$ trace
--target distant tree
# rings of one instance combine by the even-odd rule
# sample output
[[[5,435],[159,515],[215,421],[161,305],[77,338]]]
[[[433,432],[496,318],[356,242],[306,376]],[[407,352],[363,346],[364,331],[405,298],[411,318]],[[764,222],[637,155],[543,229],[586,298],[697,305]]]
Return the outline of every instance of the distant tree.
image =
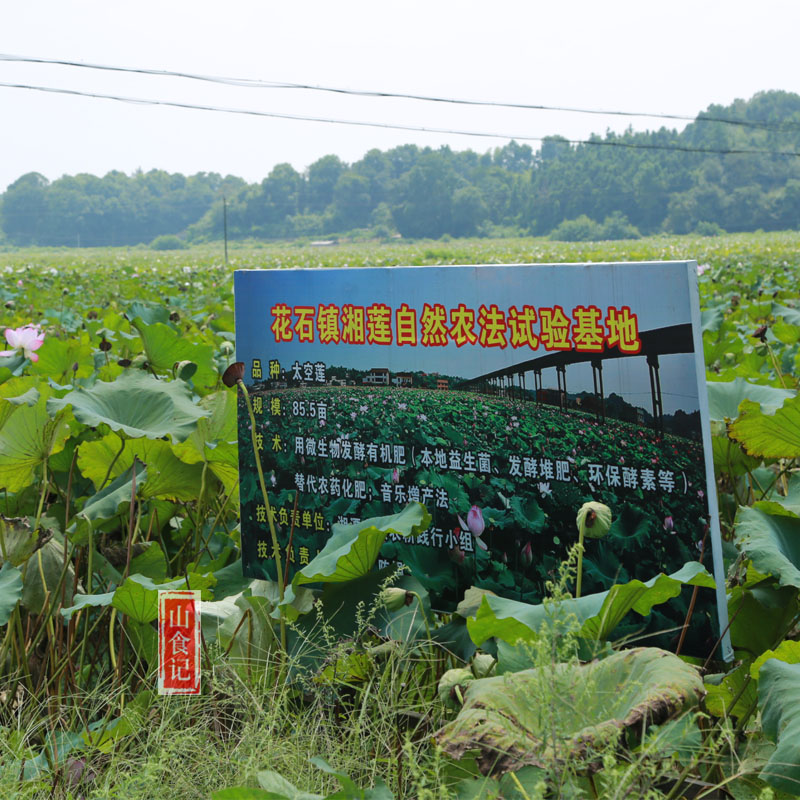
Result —
[[[32,172],[24,175],[9,186],[3,196],[3,202],[0,212],[2,216],[2,227],[10,242],[16,245],[24,246],[38,243],[45,226],[47,214],[47,201],[46,192],[49,182],[42,174]]]
[[[554,135],[545,137],[542,143],[540,153],[540,158],[542,162],[547,163],[570,153],[571,149],[569,142],[565,137],[558,135]]]
[[[494,164],[504,170],[513,173],[521,173],[527,171],[532,167],[534,159],[532,148],[528,145],[521,145],[513,140],[503,147],[495,149],[493,160]]]
[[[463,186],[454,192],[452,200],[452,219],[449,232],[456,236],[474,236],[477,232],[480,225],[488,219],[489,211],[480,191],[474,186]]]
[[[313,213],[323,212],[334,200],[334,190],[338,180],[347,167],[336,155],[326,155],[315,162],[308,168],[305,195],[305,209]]]
[[[336,227],[341,230],[347,230],[368,226],[372,205],[369,190],[369,181],[366,177],[350,172],[345,172],[339,178],[334,189],[332,210]]]
[[[417,163],[404,177],[399,186],[399,202],[392,211],[399,231],[404,237],[421,238],[437,238],[450,231],[452,223],[452,197],[459,180],[444,154],[430,152],[422,156]]]

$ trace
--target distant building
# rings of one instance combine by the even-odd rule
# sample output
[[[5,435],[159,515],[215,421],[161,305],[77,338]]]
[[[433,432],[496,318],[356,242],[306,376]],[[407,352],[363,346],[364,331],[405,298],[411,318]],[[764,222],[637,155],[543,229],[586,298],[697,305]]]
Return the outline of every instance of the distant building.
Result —
[[[413,378],[412,374],[408,373],[398,373],[393,379],[392,377],[392,382],[395,386],[402,387],[413,387]]]
[[[373,385],[379,385],[390,386],[390,371],[386,368],[372,368],[362,380],[362,384]]]
[[[436,386],[437,390],[445,390],[449,389],[449,383],[448,379],[444,378],[438,378]]]

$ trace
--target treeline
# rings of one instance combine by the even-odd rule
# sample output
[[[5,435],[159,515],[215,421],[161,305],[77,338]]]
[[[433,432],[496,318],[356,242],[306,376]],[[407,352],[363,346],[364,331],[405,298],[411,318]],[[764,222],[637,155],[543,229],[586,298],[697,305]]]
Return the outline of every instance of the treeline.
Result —
[[[188,177],[159,170],[138,172],[130,176],[118,171],[110,172],[102,178],[87,174],[63,177],[51,182],[38,173],[28,173],[12,184],[0,198],[0,225],[8,241],[14,245],[71,246],[112,246],[148,243],[158,236],[181,233],[203,216],[222,192],[236,193],[248,186],[243,179],[230,176],[224,178],[215,173],[201,173]]]
[[[278,164],[261,183],[249,184],[237,178],[203,173],[189,177],[156,171],[128,176],[116,171],[100,179],[86,174],[49,182],[37,174],[26,174],[6,190],[0,206],[0,225],[11,244],[84,245],[137,244],[171,233],[191,242],[222,238],[226,202],[228,236],[232,239],[321,238],[360,230],[371,236],[422,237],[536,234],[571,240],[636,237],[641,234],[793,229],[800,226],[800,156],[800,95],[772,90],[728,106],[712,106],[681,132],[664,128],[653,132],[595,135],[589,144],[574,146],[556,135],[545,140],[539,150],[514,142],[485,153],[402,146],[386,151],[373,150],[351,165],[332,155],[324,156],[301,173],[288,164]],[[740,126],[704,120],[713,117],[740,120]],[[704,151],[769,150],[765,155]]]

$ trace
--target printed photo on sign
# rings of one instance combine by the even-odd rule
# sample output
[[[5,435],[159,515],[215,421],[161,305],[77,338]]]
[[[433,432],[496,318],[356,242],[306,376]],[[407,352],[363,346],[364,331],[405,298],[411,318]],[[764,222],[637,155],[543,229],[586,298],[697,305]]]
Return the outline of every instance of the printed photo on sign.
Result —
[[[711,568],[707,476],[701,416],[705,414],[694,267],[690,261],[643,264],[598,264],[240,271],[235,276],[237,352],[256,411],[255,443],[265,468],[282,555],[291,575],[321,551],[334,526],[398,512],[410,501],[423,502],[433,518],[430,528],[412,540],[389,536],[377,565],[407,564],[430,593],[434,607],[452,611],[470,585],[530,603],[540,602],[577,535],[576,514],[585,501],[608,504],[614,523],[605,538],[586,541],[582,593],[601,592],[616,583],[668,573],[702,557]],[[243,561],[248,576],[274,578],[274,552],[256,473],[248,415],[241,401],[239,415]],[[716,637],[717,623],[713,591],[701,591],[693,634],[697,644]],[[654,631],[682,626],[686,610],[679,600],[649,618]]]

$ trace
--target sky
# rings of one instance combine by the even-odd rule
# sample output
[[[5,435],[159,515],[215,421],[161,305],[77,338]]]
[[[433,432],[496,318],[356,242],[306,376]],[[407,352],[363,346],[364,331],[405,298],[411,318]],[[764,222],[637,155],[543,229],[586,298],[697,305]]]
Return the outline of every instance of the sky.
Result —
[[[692,322],[686,263],[594,265],[386,268],[313,271],[313,281],[305,270],[242,270],[235,273],[237,358],[249,366],[258,357],[264,367],[275,358],[290,375],[294,361],[360,369],[387,368],[393,372],[420,371],[470,379],[547,354],[544,343],[538,349],[448,344],[444,347],[397,345],[395,312],[403,305],[416,311],[418,333],[425,305],[441,304],[448,312],[462,304],[479,316],[479,308],[494,304],[505,314],[512,305],[520,311],[527,304],[538,310],[560,305],[569,319],[576,307],[596,306],[605,315],[609,307],[627,308],[636,316],[639,332]],[[322,344],[317,330],[314,343],[302,343],[295,332],[289,342],[277,342],[271,327],[275,318],[271,310],[279,305],[313,308],[350,305],[367,308],[379,302],[392,309],[393,344]],[[698,409],[697,376],[693,355],[670,355],[660,357],[664,412],[669,414],[681,409],[688,413]],[[644,355],[606,361],[603,368],[605,394],[617,393],[634,405],[651,408],[649,373]],[[567,367],[568,392],[593,391],[592,369],[587,363]],[[557,388],[556,369],[550,367],[542,373],[543,388]],[[525,378],[528,386],[533,387],[532,373]],[[295,327],[297,314],[290,319]]]
[[[23,2],[0,2],[0,50],[2,54],[199,74],[491,101],[695,115],[712,103],[725,104],[769,88],[800,92],[795,49],[800,10],[797,0],[764,0],[757,6],[737,0],[696,0],[545,3],[535,0],[433,0],[363,0],[315,1],[229,0],[224,4],[195,0],[27,0]],[[174,78],[0,61],[0,83],[14,83],[270,112],[502,134],[495,139],[261,118],[150,106],[0,87],[0,192],[24,173],[36,170],[51,181],[65,174],[161,169],[188,174],[203,171],[238,175],[251,182],[262,180],[277,163],[288,162],[301,171],[323,155],[334,153],[350,164],[375,147],[383,150],[406,143],[484,152],[515,137],[560,134],[576,140],[608,130],[659,128],[661,120],[480,107],[470,108],[402,99],[358,98],[314,91],[232,87]]]

